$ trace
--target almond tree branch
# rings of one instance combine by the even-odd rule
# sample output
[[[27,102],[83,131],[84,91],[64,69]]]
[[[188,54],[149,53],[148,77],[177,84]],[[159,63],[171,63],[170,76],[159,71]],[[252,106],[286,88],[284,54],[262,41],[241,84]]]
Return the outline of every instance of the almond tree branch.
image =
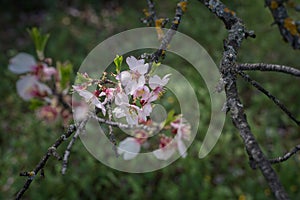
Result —
[[[71,152],[71,149],[72,147],[79,135],[85,128],[85,126],[87,122],[89,119],[89,117],[87,117],[87,118],[83,120],[77,128],[77,129],[71,140],[68,145],[66,150],[65,151],[63,159],[63,161],[61,173],[64,174],[65,174],[65,173],[67,169],[68,160]]]
[[[57,149],[61,144],[64,141],[73,134],[76,130],[76,126],[74,125],[70,125],[68,128],[68,129],[65,134],[61,135],[55,142],[47,151],[40,161],[32,171],[25,174],[28,174],[28,178],[24,185],[17,194],[16,199],[21,199],[21,198],[28,189],[33,180],[35,175],[37,175],[39,171],[42,171],[48,160],[53,153],[53,149]],[[24,173],[19,174],[24,176],[25,173]]]
[[[221,62],[220,71],[225,84],[226,102],[227,105],[230,110],[233,123],[239,131],[250,159],[258,166],[265,178],[272,192],[277,199],[289,199],[287,194],[284,189],[270,163],[260,148],[250,128],[241,102],[238,93],[236,79],[236,60],[238,52],[243,40],[248,36],[254,36],[252,32],[247,31],[241,19],[236,16],[234,12],[227,7],[219,0],[198,0],[202,3],[213,13],[220,19],[222,20],[228,32],[227,40],[224,41],[224,48],[223,57]]]
[[[295,21],[290,17],[289,17],[288,13],[284,4],[286,2],[283,0],[265,0],[265,3],[271,12],[274,19],[274,23],[277,24],[281,34],[284,40],[290,44],[294,49],[300,49],[300,33],[298,29],[296,21]]]
[[[274,96],[268,91],[261,86],[258,82],[254,80],[248,75],[240,71],[237,73],[245,80],[264,94],[274,102],[281,110],[287,114],[289,118],[293,120],[298,126],[300,125],[300,121],[296,119],[290,111],[281,103],[279,99],[278,99]]]
[[[164,56],[164,54],[166,50],[177,30],[181,21],[183,15],[186,10],[187,2],[187,0],[180,0],[176,7],[175,15],[171,24],[171,26],[169,30],[167,32],[162,39],[160,46],[157,51],[152,54],[151,57],[151,62],[158,62],[159,58]]]
[[[292,150],[288,152],[284,155],[280,157],[272,159],[270,161],[271,164],[275,164],[283,162],[287,160],[294,155],[299,151],[300,151],[300,145],[296,145],[298,146],[295,146]]]
[[[254,71],[252,70],[267,71],[280,72],[292,75],[298,77],[300,77],[300,70],[295,68],[283,65],[272,64],[260,63],[252,63],[254,64],[246,63],[240,63],[242,64],[237,64],[237,66],[238,70],[245,71]]]

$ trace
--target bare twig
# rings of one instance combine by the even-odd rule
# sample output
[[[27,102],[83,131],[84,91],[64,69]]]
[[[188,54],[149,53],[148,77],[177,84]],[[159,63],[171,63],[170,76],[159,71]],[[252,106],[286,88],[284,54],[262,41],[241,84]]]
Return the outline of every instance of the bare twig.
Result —
[[[67,169],[68,160],[70,155],[71,149],[72,147],[79,135],[85,128],[85,126],[87,122],[89,119],[89,117],[87,117],[87,118],[83,120],[77,128],[77,129],[71,140],[68,145],[66,150],[65,151],[63,159],[62,168],[61,173],[64,174],[65,174],[65,173]]]
[[[284,155],[280,157],[272,159],[270,161],[271,164],[275,164],[283,162],[287,160],[294,155],[299,151],[300,151],[300,145],[296,145],[298,146],[295,146],[292,150],[288,152]]]
[[[157,20],[157,17],[155,9],[155,5],[153,1],[151,0],[147,0],[148,8],[143,10],[146,17],[141,19],[142,22],[146,24],[148,25],[146,26],[151,26],[155,25],[155,21]]]
[[[277,199],[289,199],[287,194],[284,189],[270,163],[260,148],[250,128],[241,102],[238,93],[236,79],[236,60],[238,52],[243,40],[248,36],[254,36],[253,32],[247,32],[242,20],[237,17],[235,13],[228,8],[219,0],[198,0],[201,2],[213,13],[221,20],[222,20],[228,32],[227,40],[224,41],[224,50],[220,68],[222,77],[225,83],[226,103],[230,110],[233,123],[239,131],[247,151],[250,160],[258,166],[265,178],[272,192]]]
[[[241,64],[237,64],[237,66],[238,70],[245,71],[250,71],[254,70],[267,71],[280,72],[288,74],[295,76],[300,77],[300,70],[295,68],[283,65],[272,64],[260,63],[252,63],[254,64],[247,63],[243,63]]]
[[[164,56],[166,50],[176,32],[178,28],[181,21],[183,15],[186,10],[187,2],[187,0],[180,0],[176,8],[175,15],[171,24],[171,26],[169,30],[167,32],[162,39],[160,46],[157,51],[152,54],[151,57],[151,62],[158,62],[159,58]]]
[[[90,117],[96,120],[100,123],[102,123],[110,126],[117,127],[125,129],[133,129],[131,130],[138,129],[142,129],[146,131],[150,134],[155,132],[155,131],[159,130],[159,127],[153,126],[155,127],[152,127],[144,125],[133,125],[125,124],[113,121],[107,120],[103,118],[101,118],[97,116],[93,113],[90,113]]]
[[[237,73],[245,80],[264,94],[274,102],[281,110],[287,114],[289,118],[293,120],[298,126],[300,125],[300,121],[296,119],[290,111],[274,96],[268,91],[261,86],[258,82],[254,80],[248,75],[240,71]]]
[[[115,153],[115,154],[118,158],[119,155],[117,149],[117,144],[116,139],[114,135],[112,126],[110,125],[108,126],[109,130],[109,134],[108,132],[110,142],[114,145],[113,146],[112,148]],[[108,118],[111,122],[112,118],[112,113],[111,102],[109,101],[107,105],[108,111]]]
[[[46,164],[48,160],[53,153],[52,153],[54,148],[55,149],[60,146],[61,143],[73,134],[76,130],[76,126],[71,124],[65,134],[61,135],[55,142],[47,151],[40,161],[36,166],[29,174],[28,178],[24,185],[17,194],[16,199],[21,199],[21,198],[28,189],[33,180],[34,176],[38,174],[38,172],[42,170]],[[21,175],[25,174],[23,173],[19,174]]]

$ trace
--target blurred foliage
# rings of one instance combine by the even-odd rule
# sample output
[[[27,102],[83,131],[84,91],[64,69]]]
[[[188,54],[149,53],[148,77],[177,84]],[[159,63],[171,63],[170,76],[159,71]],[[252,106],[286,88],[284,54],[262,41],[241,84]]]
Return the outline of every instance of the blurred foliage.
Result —
[[[30,1],[2,0],[0,11],[0,39],[0,69],[2,74],[0,88],[2,99],[0,103],[1,108],[0,151],[1,159],[0,170],[0,199],[11,199],[23,185],[25,178],[18,176],[19,172],[32,169],[53,141],[62,133],[62,129],[58,124],[50,126],[38,121],[28,107],[28,103],[22,101],[16,94],[15,85],[17,77],[7,70],[8,59],[19,51],[25,51],[34,54],[34,48],[26,31],[27,27],[38,26],[45,32],[50,32],[49,44],[46,49],[46,54],[60,61],[70,60],[76,70],[88,52],[100,42],[112,35],[124,30],[145,26],[138,21],[142,16],[142,9],[146,7],[146,1],[120,1],[72,0],[62,1],[38,0]],[[199,133],[189,150],[187,159],[180,159],[171,165],[161,170],[144,174],[130,174],[117,171],[105,166],[91,156],[81,143],[77,141],[70,158],[69,168],[65,177],[60,174],[61,164],[51,157],[45,169],[45,179],[37,177],[25,195],[25,199],[222,199],[272,199],[269,189],[260,172],[251,170],[248,164],[247,157],[238,133],[229,119],[217,144],[209,156],[201,160],[197,157],[199,149],[210,119],[208,92],[191,70],[184,68],[184,72],[189,76],[193,86],[197,87],[197,94],[200,102],[201,118]],[[288,44],[284,43],[276,27],[272,25],[272,19],[262,0],[234,1],[224,0],[224,2],[242,18],[249,29],[255,31],[257,38],[245,40],[239,54],[238,62],[264,62],[299,66],[299,51],[293,51]],[[268,157],[275,157],[282,154],[300,142],[299,130],[271,101],[244,82],[239,80],[239,88],[252,129]],[[191,1],[179,29],[199,42],[210,54],[217,64],[222,56],[222,42],[226,35],[226,31],[222,23],[197,1]],[[250,75],[260,82],[283,102],[300,118],[299,95],[299,80],[290,76],[280,74],[254,72]],[[297,155],[286,162],[275,167],[284,186],[293,200],[300,196],[300,181],[299,176],[300,156]],[[157,2],[157,9],[160,17],[173,17],[176,0]],[[173,59],[167,55],[166,61],[177,66],[185,65],[184,61]],[[66,143],[60,149],[66,148]]]

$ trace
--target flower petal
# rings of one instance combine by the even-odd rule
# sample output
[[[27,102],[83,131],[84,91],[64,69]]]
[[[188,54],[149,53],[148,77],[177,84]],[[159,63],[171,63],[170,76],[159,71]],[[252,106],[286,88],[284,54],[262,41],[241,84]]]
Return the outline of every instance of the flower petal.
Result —
[[[21,74],[27,72],[29,72],[33,70],[33,66],[37,65],[36,64],[36,62],[33,56],[29,54],[25,53],[20,53],[18,54],[10,60],[10,63],[8,67],[10,71],[17,74]]]
[[[154,156],[158,159],[163,160],[168,160],[175,152],[175,148],[173,148],[171,144],[163,148],[158,149],[154,151],[153,152]]]
[[[131,57],[127,57],[126,60],[127,63],[130,69],[131,70],[136,71],[139,66],[144,65],[144,60],[142,59],[138,60],[133,56],[129,56]]]
[[[127,138],[120,142],[118,149],[118,154],[123,154],[123,156],[124,160],[128,160],[132,159],[137,156],[140,151],[141,147],[141,146],[137,141],[135,138],[131,137],[127,137]]]

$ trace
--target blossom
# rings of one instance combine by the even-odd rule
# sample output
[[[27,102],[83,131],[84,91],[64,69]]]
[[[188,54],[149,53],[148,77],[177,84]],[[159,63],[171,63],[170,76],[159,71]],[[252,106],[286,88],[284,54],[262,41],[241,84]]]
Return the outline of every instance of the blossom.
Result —
[[[109,101],[112,101],[114,97],[114,92],[117,90],[114,88],[104,88],[100,94],[99,93],[99,97],[104,96],[106,96],[105,101],[104,99],[103,104],[105,104]]]
[[[118,154],[123,155],[124,160],[128,160],[132,159],[137,156],[140,151],[141,147],[141,145],[139,141],[136,138],[132,137],[127,137],[127,138],[120,142],[119,145],[118,150]]]
[[[173,122],[170,123],[172,124],[170,124],[172,128],[173,128],[172,133],[177,134],[179,134],[183,139],[188,140],[190,139],[191,127],[189,123],[181,116],[177,117]]]
[[[16,74],[21,74],[25,73],[30,72],[34,75],[39,79],[44,80],[50,80],[52,76],[57,74],[57,70],[53,67],[49,67],[44,63],[37,63],[35,59],[32,55],[25,53],[20,53],[13,57],[10,61],[10,63],[8,67],[10,71]]]
[[[39,118],[43,119],[48,122],[52,122],[56,120],[58,118],[59,110],[57,107],[54,107],[50,105],[47,105],[42,107],[38,110],[37,114]]]
[[[42,83],[39,82],[36,77],[31,75],[26,75],[28,76],[24,76],[19,79],[16,84],[17,90],[17,92],[21,98],[27,101],[35,97],[39,97],[42,98],[52,94],[52,92],[50,88],[46,85]]]
[[[148,63],[144,64],[144,60],[143,59],[137,60],[135,57],[131,56],[132,57],[127,57],[126,61],[130,69],[130,71],[124,71],[119,74],[118,78],[121,82],[121,83],[125,88],[125,92],[132,95],[135,91],[137,89],[141,87],[145,84],[146,80],[144,75],[147,73],[149,66],[149,64]]]
[[[94,94],[86,90],[84,87],[80,86],[73,86],[73,88],[80,96],[84,98],[86,102],[90,103],[100,109],[101,109],[101,110],[104,116],[106,113],[106,109],[104,105],[99,101],[98,96],[97,94],[97,96]]]
[[[157,159],[163,160],[167,160],[176,152],[176,148],[177,149],[181,157],[185,158],[187,155],[186,150],[187,152],[187,148],[182,140],[182,135],[179,134],[178,136],[177,134],[173,140],[169,137],[165,137],[165,136],[160,139],[160,144],[159,146],[160,148],[152,152]]]
[[[138,115],[137,110],[139,110],[139,108],[137,106],[129,104],[129,100],[127,95],[124,93],[117,93],[117,94],[115,98],[115,103],[117,106],[113,111],[113,112],[117,118],[127,117],[126,118],[127,123],[131,125],[135,125],[138,124]]]

